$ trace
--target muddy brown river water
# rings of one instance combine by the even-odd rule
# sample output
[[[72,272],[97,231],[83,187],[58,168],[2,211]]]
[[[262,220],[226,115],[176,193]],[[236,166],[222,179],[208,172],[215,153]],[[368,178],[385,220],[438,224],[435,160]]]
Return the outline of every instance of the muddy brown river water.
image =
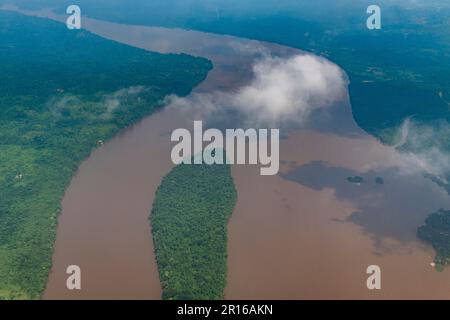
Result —
[[[257,166],[233,166],[233,175],[238,192],[238,203],[229,224],[227,299],[375,298],[450,298],[450,269],[438,273],[430,266],[435,252],[416,239],[415,232],[428,214],[442,207],[450,208],[450,197],[435,184],[423,177],[423,172],[412,170],[407,158],[361,131],[354,122],[348,100],[329,109],[329,117],[319,119],[307,127],[289,133],[280,143],[282,167],[278,176],[261,176]],[[172,109],[166,108],[126,130],[97,150],[82,164],[66,192],[59,221],[53,263],[44,299],[133,299],[160,299],[161,292],[149,225],[147,220],[155,192],[163,177],[173,166],[170,159],[170,134],[174,128],[192,127],[190,121]],[[194,92],[229,91],[237,88],[250,80],[252,63],[263,54],[281,55],[304,54],[297,50],[261,42],[185,30],[122,25],[84,18],[84,28],[103,37],[141,48],[161,52],[181,52],[210,58],[215,68]],[[65,286],[66,267],[72,264],[80,265],[83,277],[81,291],[68,291]],[[375,264],[382,269],[382,291],[369,291],[366,286],[366,267]],[[359,185],[349,183],[346,178],[352,175],[362,175],[367,182]],[[34,14],[59,19],[46,10]],[[384,185],[374,183],[377,176],[383,177]]]

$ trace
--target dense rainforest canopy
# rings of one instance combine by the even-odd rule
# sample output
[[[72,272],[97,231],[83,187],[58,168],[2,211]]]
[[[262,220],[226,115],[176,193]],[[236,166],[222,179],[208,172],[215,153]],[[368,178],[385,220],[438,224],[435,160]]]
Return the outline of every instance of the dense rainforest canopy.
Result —
[[[79,0],[79,4],[90,17],[123,23],[188,28],[273,42],[309,51],[327,58],[336,63],[346,71],[350,81],[349,90],[354,118],[360,127],[386,143],[394,143],[399,127],[409,117],[422,126],[436,129],[442,121],[448,128],[450,96],[450,3],[446,0],[398,1],[383,0],[377,1],[382,9],[382,30],[368,30],[365,26],[367,5],[374,3],[370,0],[348,0],[334,1],[330,0],[280,1],[270,0],[226,1],[212,0],[206,5],[204,0],[157,0],[153,1],[137,0],[100,0],[93,2],[89,0]],[[62,14],[71,0],[13,0],[19,5],[31,8],[52,7]],[[437,130],[425,147],[438,147],[444,154],[450,152],[450,136]],[[450,186],[442,179],[429,175],[427,176],[450,193]],[[403,149],[420,152],[423,146],[407,142]],[[430,239],[431,232],[425,237],[423,233],[421,239]],[[0,0],[1,5],[12,0]],[[383,179],[376,182],[382,184]]]
[[[84,14],[103,20],[129,24],[171,27],[178,27],[272,42],[308,51],[326,58],[339,65],[349,77],[349,93],[354,119],[361,128],[385,143],[394,144],[398,141],[398,131],[406,119],[411,119],[417,125],[403,147],[406,150],[419,153],[432,146],[446,153],[450,152],[450,136],[446,133],[450,128],[450,20],[450,2],[446,0],[380,0],[376,3],[381,7],[382,27],[379,31],[366,28],[367,6],[374,4],[372,0],[301,0],[231,0],[227,1],[215,0],[100,0],[93,2],[89,0],[79,0],[78,4],[83,8]],[[71,0],[0,0],[0,4],[12,1],[21,7],[32,8],[53,8],[60,13],[64,13]],[[449,179],[444,178],[433,180],[442,183]],[[418,144],[415,137],[421,137]],[[450,189],[446,182],[443,187]]]
[[[83,30],[68,30],[64,24],[14,13],[0,11],[0,249],[0,298],[6,299],[21,298],[39,298],[45,286],[51,263],[57,218],[65,188],[81,162],[95,148],[120,130],[160,107],[165,96],[169,94],[185,95],[205,78],[212,65],[208,60],[184,55],[163,55],[134,48],[101,38]]]
[[[100,0],[93,2],[89,0],[78,0],[84,13],[95,18],[129,24],[187,28],[209,32],[232,35],[277,43],[309,51],[327,58],[342,67],[349,76],[350,84],[349,88],[354,116],[359,126],[370,133],[386,141],[391,141],[391,130],[399,126],[406,117],[413,116],[418,121],[427,123],[444,119],[450,121],[448,106],[450,99],[450,3],[446,0],[430,0],[404,1],[380,0],[376,2],[382,9],[382,30],[370,30],[366,28],[367,6],[374,4],[372,0],[301,0],[244,0],[221,1],[217,0],[127,0]],[[35,8],[51,7],[62,14],[71,0],[13,0],[21,7]],[[1,4],[12,0],[0,0]]]
[[[227,222],[233,211],[236,200],[236,191],[231,175],[229,165],[191,165],[183,164],[174,168],[163,180],[157,191],[151,216],[150,216],[158,266],[163,292],[163,299],[223,299],[226,282],[227,266]]]
[[[426,220],[424,225],[419,228],[417,234],[420,239],[431,244],[436,251],[435,263],[438,270],[442,270],[442,268],[450,263],[450,210],[441,210],[438,211],[429,215]]]

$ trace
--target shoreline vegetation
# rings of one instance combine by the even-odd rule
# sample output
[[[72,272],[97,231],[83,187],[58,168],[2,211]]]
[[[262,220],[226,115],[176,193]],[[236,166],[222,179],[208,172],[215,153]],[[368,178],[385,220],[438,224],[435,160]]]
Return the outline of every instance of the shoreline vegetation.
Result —
[[[347,177],[347,179],[346,179],[349,183],[358,184],[358,185],[363,183],[364,182],[365,182],[364,178],[359,176],[350,176],[352,177]]]
[[[185,6],[180,6],[181,0],[171,0],[120,4],[102,0],[93,4],[88,0],[80,0],[78,4],[87,10],[92,18],[126,24],[190,29],[205,32],[234,36],[273,43],[307,51],[330,60],[340,66],[349,77],[349,93],[354,119],[362,129],[387,144],[393,143],[397,130],[404,120],[413,116],[416,121],[432,124],[438,120],[450,120],[449,104],[450,62],[447,57],[450,51],[450,32],[448,26],[450,22],[450,6],[405,6],[381,0],[383,10],[381,30],[369,30],[366,26],[368,0],[343,4],[327,0],[316,0],[314,4],[299,2],[274,6],[262,3],[246,7],[237,5],[237,1],[225,6],[213,3],[207,7],[200,1],[192,0]],[[34,9],[38,7],[51,7],[63,15],[70,1],[42,0],[42,4],[36,5],[24,0],[16,0],[19,7]],[[323,8],[328,8],[330,14],[324,14]],[[450,150],[450,140],[447,145]]]
[[[179,6],[179,0],[165,0],[163,6],[159,1],[137,3],[119,12],[122,4],[111,4],[106,1],[93,5],[87,0],[80,0],[80,4],[90,12],[90,16],[102,20],[126,24],[181,28],[270,42],[304,50],[326,58],[340,66],[346,73],[349,79],[349,96],[354,119],[359,127],[385,144],[393,146],[405,120],[413,118],[420,127],[435,129],[443,122],[447,129],[450,123],[450,61],[448,57],[450,53],[450,6],[422,5],[405,6],[387,1],[380,1],[383,9],[381,30],[368,30],[365,25],[367,7],[370,1],[342,5],[328,0],[318,0],[311,4],[299,2],[273,7],[263,3],[245,7],[235,5],[205,7],[198,1],[191,1],[190,6]],[[450,138],[436,130],[428,143],[439,147],[445,153],[450,152]],[[444,181],[450,179],[447,172],[444,180],[427,175],[450,195],[450,185]],[[49,7],[54,7],[57,12],[64,13],[67,3],[57,3],[53,0],[42,0]],[[400,151],[416,151],[413,143],[406,140]],[[19,6],[33,9],[33,5],[23,0],[17,0]],[[328,7],[328,14],[324,14],[323,7]],[[377,183],[381,185],[385,182],[378,178]],[[418,131],[414,134],[419,137],[422,132]]]
[[[162,107],[164,99],[169,94],[184,96],[205,79],[212,66],[211,62],[203,58],[171,54],[164,55],[135,48],[102,38],[83,30],[70,30],[63,24],[45,19],[26,16],[16,13],[0,11],[0,72],[2,79],[0,85],[0,299],[39,299],[45,287],[51,266],[58,217],[65,190],[79,166],[95,149],[122,130]]]
[[[227,272],[227,226],[236,202],[237,194],[231,174],[230,165],[194,165],[182,164],[175,167],[163,180],[156,193],[152,211],[149,220],[151,224],[160,279],[163,290],[162,298],[166,300],[186,300],[223,299]]]
[[[443,271],[444,268],[450,264],[450,210],[444,210],[442,209],[438,211],[430,214],[426,219],[424,225],[418,228],[417,234],[418,238],[427,243],[431,244],[436,252],[436,256],[434,260],[435,268],[438,271]]]
[[[119,5],[108,6],[106,1],[97,8],[83,0],[81,6],[89,8],[90,17],[122,23],[184,28],[261,40],[306,50],[335,62],[346,71],[350,81],[349,92],[354,118],[360,127],[386,144],[391,144],[402,122],[412,115],[420,122],[432,126],[439,120],[450,121],[449,104],[450,64],[447,58],[450,49],[447,8],[443,8],[441,15],[432,9],[412,9],[404,14],[398,14],[398,8],[383,15],[383,29],[378,32],[371,32],[365,29],[360,19],[365,10],[362,3],[355,11],[344,12],[349,15],[347,20],[343,17],[336,21],[330,17],[313,19],[300,15],[274,12],[270,14],[258,16],[256,12],[249,20],[244,14],[236,16],[223,11],[220,15],[213,11],[208,19],[208,12],[199,11],[198,16],[190,17],[185,12],[177,15],[175,6],[167,5],[167,12],[152,10],[150,1],[146,4],[150,9],[144,6],[133,10],[118,10]],[[15,158],[19,170],[10,163],[0,169],[6,171],[0,177],[0,188],[12,186],[3,183],[7,178],[22,187],[43,157],[40,150],[20,148],[13,146],[1,151],[2,167],[5,159]],[[12,202],[10,194],[10,200],[0,200],[0,253],[0,263],[11,244],[11,239],[4,240],[2,234],[14,232],[1,223],[5,215],[5,208],[14,207],[16,212],[22,212],[24,207],[30,209],[30,202]],[[70,160],[66,167],[59,167],[46,174],[61,179],[61,175],[67,175],[62,181],[68,181],[67,176],[72,174],[79,162]],[[21,286],[33,282],[24,274],[24,280],[13,281],[9,288],[20,296]],[[23,136],[34,141],[39,140],[42,129],[38,126]],[[7,133],[16,138],[16,131],[6,127],[2,120],[2,140]],[[51,204],[63,196],[52,190],[47,190],[53,197]],[[33,101],[36,97],[24,96],[20,106]],[[15,239],[14,245],[36,240],[28,238]],[[53,220],[59,211],[59,205],[50,207]],[[0,276],[8,269],[17,267],[0,265]],[[450,140],[443,139],[445,150],[450,150]],[[164,298],[173,298],[184,292],[169,293]],[[22,259],[13,262],[20,266],[27,263]],[[42,1],[56,6],[54,0]],[[107,137],[113,128],[105,128]],[[17,215],[23,220],[28,219],[26,215]],[[65,12],[63,6],[58,4],[60,12]],[[24,6],[34,6],[23,1]],[[429,229],[419,229],[421,234]],[[46,148],[42,147],[43,151],[51,153]],[[48,205],[44,204],[44,209],[48,211]],[[93,148],[90,141],[89,150]],[[83,157],[90,153],[85,151]],[[49,266],[37,264],[45,268]],[[40,101],[41,106],[46,101]],[[48,218],[48,213],[42,216]],[[432,231],[427,237],[432,237]],[[65,158],[64,152],[60,157]]]

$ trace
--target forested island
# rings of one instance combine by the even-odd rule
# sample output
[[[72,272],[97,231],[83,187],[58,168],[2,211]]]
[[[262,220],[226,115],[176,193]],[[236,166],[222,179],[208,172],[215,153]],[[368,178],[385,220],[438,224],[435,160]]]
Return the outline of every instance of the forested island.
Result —
[[[425,221],[425,225],[418,228],[417,234],[420,239],[432,245],[436,252],[435,263],[437,270],[441,271],[446,265],[450,264],[450,210],[444,210],[442,209],[429,215]]]
[[[346,71],[350,81],[349,88],[353,114],[359,126],[385,143],[391,143],[403,120],[411,116],[425,126],[433,127],[440,121],[450,121],[449,103],[450,73],[449,8],[433,6],[405,8],[383,6],[383,29],[376,31],[365,28],[367,1],[363,1],[351,9],[338,3],[332,7],[332,1],[313,1],[319,9],[317,13],[305,2],[296,2],[296,7],[266,11],[253,4],[247,10],[252,14],[247,16],[241,7],[237,14],[231,10],[177,10],[176,1],[167,0],[160,6],[153,0],[130,6],[128,2],[121,4],[107,0],[97,1],[80,0],[80,4],[93,17],[123,23],[178,27],[238,36],[273,42],[309,51],[327,58],[336,63]],[[53,242],[21,235],[25,230],[35,228],[28,215],[43,216],[43,224],[49,228],[53,238],[54,220],[59,208],[48,204],[58,204],[62,194],[63,187],[56,188],[59,194],[54,191],[56,184],[46,184],[40,192],[46,196],[32,198],[27,195],[22,198],[27,200],[8,202],[12,196],[5,191],[6,197],[0,200],[0,288],[6,288],[8,297],[14,288],[18,296],[25,292],[21,289],[33,284],[33,273],[11,274],[7,270],[31,270],[32,264],[21,258],[33,255],[33,247],[43,248],[48,253],[52,250],[45,247]],[[61,163],[67,159],[68,170],[50,170],[47,176],[65,186],[79,161],[69,157],[63,152],[55,153],[49,146],[41,150],[34,146],[26,150],[21,144],[11,143],[12,147],[1,146],[0,189],[12,188],[3,181],[22,186],[35,174],[35,165],[43,166],[47,159]],[[440,225],[432,223],[418,230],[418,236],[443,249],[445,240],[438,237]],[[98,130],[92,134],[84,129],[79,138],[88,140],[83,146],[77,145],[87,155],[101,136]],[[32,125],[19,139],[32,139],[34,144],[45,135],[46,125],[43,129]],[[15,232],[6,219],[11,210],[26,213],[15,216],[18,221],[29,221],[28,226],[22,222]],[[59,12],[64,13],[69,1],[43,0],[44,7],[58,7]],[[435,135],[433,141],[439,140],[439,146],[447,153],[450,149],[450,140],[447,135]],[[1,124],[2,140],[9,135],[11,140],[16,137],[17,131],[12,129],[2,120]],[[127,123],[116,124],[111,122],[102,126],[107,137]],[[68,130],[73,138],[66,140],[71,148],[63,145],[61,150],[73,148],[74,132],[78,132],[81,125]],[[11,49],[14,44],[0,39],[0,55]],[[183,291],[165,291],[165,298],[183,297]],[[15,247],[25,242],[32,249],[22,253]],[[97,101],[101,99],[91,93],[83,96],[84,101]],[[7,265],[9,252],[15,251],[14,265]],[[40,7],[37,3],[21,0],[25,6]],[[91,69],[84,79],[89,83],[94,73]],[[48,271],[48,265],[37,264],[33,271],[42,267],[46,270],[41,275]],[[8,85],[11,79],[6,77],[0,85]],[[4,239],[7,234],[14,234],[17,239]],[[51,208],[52,215],[38,214]],[[48,95],[39,102],[40,107],[45,105]],[[163,277],[169,283],[162,286],[170,289],[172,281]],[[19,107],[27,102],[24,95],[24,101],[13,105]],[[444,222],[431,214],[431,220]],[[5,96],[2,89],[1,100],[12,98]],[[34,101],[38,96],[28,96],[29,101]],[[0,68],[7,68],[8,63],[1,63]],[[67,80],[78,73],[68,73]],[[88,108],[82,112],[90,114],[92,109]],[[82,110],[70,111],[74,116]],[[38,84],[43,85],[40,78],[36,78]],[[405,149],[412,149],[412,145],[405,145]],[[14,157],[17,162],[6,162]],[[117,81],[127,81],[122,76]],[[51,157],[41,155],[51,152]],[[36,70],[27,68],[31,74]],[[103,88],[107,93],[112,88]],[[2,15],[0,23],[5,23]],[[79,47],[75,52],[81,54]]]
[[[161,107],[164,97],[169,94],[186,95],[205,78],[212,66],[209,60],[183,55],[162,55],[134,48],[101,38],[83,30],[70,30],[63,24],[48,20],[0,11],[0,224],[0,299],[36,299],[41,296],[50,270],[57,220],[64,191],[81,162],[96,148],[121,130]]]
[[[227,224],[235,205],[237,195],[231,174],[229,165],[191,165],[183,164],[174,168],[163,180],[157,191],[150,218],[153,234],[156,256],[163,292],[163,299],[223,299],[226,282],[227,266]]]
[[[347,177],[347,181],[350,183],[356,184],[360,184],[364,182],[364,178],[359,176],[350,176],[352,177]]]

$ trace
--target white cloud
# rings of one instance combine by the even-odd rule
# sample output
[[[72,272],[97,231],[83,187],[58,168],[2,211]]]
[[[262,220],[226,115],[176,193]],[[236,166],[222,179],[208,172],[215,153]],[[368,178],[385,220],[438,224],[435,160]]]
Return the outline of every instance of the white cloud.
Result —
[[[330,106],[346,97],[348,83],[345,74],[339,67],[325,59],[315,56],[305,54],[284,58],[273,57],[267,56],[256,62],[253,68],[254,79],[247,85],[234,92],[216,91],[212,93],[198,93],[186,98],[170,97],[170,107],[179,108],[194,116],[196,120],[207,120],[213,117],[220,117],[226,113],[234,113],[240,125],[250,127],[280,127],[287,123],[304,124],[313,110]]]
[[[106,94],[103,98],[102,104],[105,109],[104,113],[100,117],[106,120],[111,118],[114,112],[120,108],[123,104],[125,100],[131,98],[135,98],[141,94],[145,89],[143,86],[132,86],[132,87],[121,89],[115,92],[110,94]]]
[[[62,96],[55,96],[50,98],[47,102],[47,106],[55,119],[60,119],[64,117],[63,115],[64,113],[80,104],[81,102],[79,98],[73,95],[69,94],[66,94]]]
[[[432,125],[421,124],[410,119],[406,119],[401,127],[401,142],[394,147],[407,150],[401,153],[405,159],[405,163],[413,163],[419,168],[437,177],[446,182],[450,172],[450,155],[447,150],[450,145],[450,124],[445,121],[441,121]]]
[[[99,95],[99,102],[84,101],[82,98],[72,94],[66,93],[62,89],[58,89],[60,94],[52,97],[47,101],[47,105],[55,120],[60,120],[64,118],[73,116],[72,112],[81,109],[81,105],[85,104],[89,104],[89,107],[92,108],[92,112],[100,111],[98,117],[103,120],[110,120],[113,116],[115,112],[122,108],[125,108],[129,105],[141,101],[140,95],[150,88],[148,88],[141,86],[131,86],[133,87],[123,88],[111,93],[103,94]]]

